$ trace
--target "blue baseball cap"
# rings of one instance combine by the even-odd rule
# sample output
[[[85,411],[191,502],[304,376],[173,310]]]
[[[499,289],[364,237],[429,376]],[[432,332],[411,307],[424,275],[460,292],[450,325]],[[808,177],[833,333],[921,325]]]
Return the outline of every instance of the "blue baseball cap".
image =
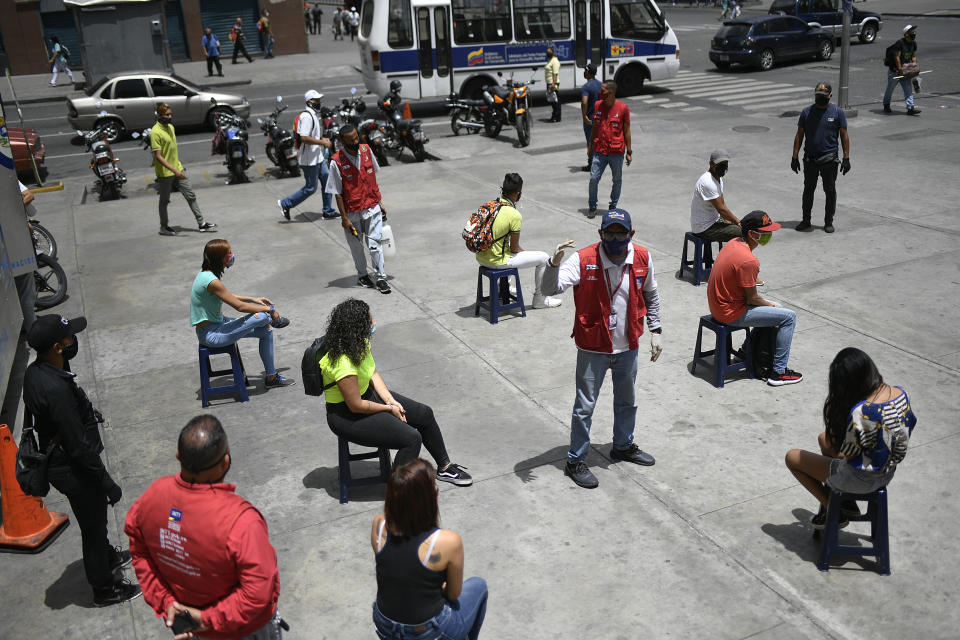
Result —
[[[609,226],[616,224],[622,226],[628,231],[632,230],[632,226],[630,214],[625,210],[617,208],[618,209],[611,209],[604,213],[600,228],[605,229]]]

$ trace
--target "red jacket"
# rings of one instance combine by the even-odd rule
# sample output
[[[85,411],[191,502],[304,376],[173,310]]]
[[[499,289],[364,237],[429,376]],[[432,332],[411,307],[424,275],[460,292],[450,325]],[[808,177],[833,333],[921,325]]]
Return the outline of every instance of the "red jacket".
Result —
[[[613,353],[612,335],[608,325],[611,308],[610,295],[603,272],[603,264],[600,257],[600,242],[579,250],[580,282],[574,286],[575,322],[572,335],[578,348],[601,353]],[[642,294],[642,281],[648,274],[648,250],[634,243],[633,262],[628,265],[630,287],[627,308],[627,333],[629,349],[637,349],[639,337],[643,334],[643,320],[646,313],[646,302]]]
[[[358,212],[372,207],[380,203],[381,198],[376,179],[376,173],[373,166],[372,153],[368,145],[362,143],[359,147],[360,168],[355,167],[351,161],[347,160],[342,150],[336,152],[332,158],[339,169],[342,187],[341,194],[346,212]]]
[[[157,479],[132,506],[127,516],[124,529],[129,538],[133,564],[146,601],[160,617],[174,601],[202,610],[202,620],[207,629],[201,636],[207,638],[238,638],[251,634],[268,623],[276,610],[280,588],[276,554],[269,541],[266,523],[261,514],[247,501],[235,493],[235,485],[223,483],[213,484],[193,484],[185,481],[178,475]]]

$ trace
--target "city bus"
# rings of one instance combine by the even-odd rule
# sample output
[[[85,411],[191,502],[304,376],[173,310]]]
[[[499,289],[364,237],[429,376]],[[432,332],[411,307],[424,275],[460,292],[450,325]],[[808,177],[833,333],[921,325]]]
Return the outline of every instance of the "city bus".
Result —
[[[644,82],[675,77],[679,69],[678,39],[654,0],[365,0],[362,7],[359,41],[362,71],[367,89],[379,96],[387,92],[391,81],[401,80],[403,96],[411,98],[445,97],[453,92],[468,98],[479,98],[484,85],[501,83],[499,75],[526,81],[535,75],[542,86],[546,46],[552,45],[561,63],[560,90],[578,87],[583,81],[583,69],[590,62],[598,68],[597,79],[616,81],[619,95],[632,95],[640,91]]]

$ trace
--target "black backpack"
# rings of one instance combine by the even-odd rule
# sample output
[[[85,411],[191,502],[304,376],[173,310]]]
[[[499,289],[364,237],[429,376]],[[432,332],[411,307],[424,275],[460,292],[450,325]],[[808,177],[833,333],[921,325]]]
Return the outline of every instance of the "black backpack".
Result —
[[[755,378],[766,378],[772,375],[778,330],[776,327],[752,327],[750,331],[750,336],[753,368]]]
[[[60,43],[60,52],[63,56],[64,58],[68,60],[71,56],[70,50],[64,45],[64,44]]]
[[[891,69],[896,69],[896,57],[900,50],[900,41],[898,40],[886,48],[884,62],[885,66]]]
[[[301,364],[301,373],[305,395],[314,396],[322,396],[326,389],[333,387],[336,383],[335,381],[326,385],[323,384],[323,375],[318,363],[321,358],[326,354],[328,349],[324,342],[325,335],[315,339],[311,345],[305,350]]]
[[[20,444],[17,455],[16,478],[21,490],[27,495],[44,498],[49,492],[50,486],[47,473],[49,462],[49,454],[40,451],[32,414],[29,409],[26,408]],[[49,451],[53,451],[60,443],[61,437],[58,433],[49,444]]]

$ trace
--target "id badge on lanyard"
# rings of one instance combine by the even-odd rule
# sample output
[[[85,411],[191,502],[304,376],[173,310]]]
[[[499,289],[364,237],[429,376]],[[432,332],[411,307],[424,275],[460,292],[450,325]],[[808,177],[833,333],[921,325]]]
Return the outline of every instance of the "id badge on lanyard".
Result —
[[[608,327],[611,331],[617,328],[618,324],[618,317],[615,309],[614,308],[614,300],[623,282],[623,277],[627,270],[628,265],[624,265],[621,271],[615,289],[609,281],[609,274],[608,270],[604,270],[604,275],[607,288],[610,298],[610,306],[611,310],[609,317]]]

